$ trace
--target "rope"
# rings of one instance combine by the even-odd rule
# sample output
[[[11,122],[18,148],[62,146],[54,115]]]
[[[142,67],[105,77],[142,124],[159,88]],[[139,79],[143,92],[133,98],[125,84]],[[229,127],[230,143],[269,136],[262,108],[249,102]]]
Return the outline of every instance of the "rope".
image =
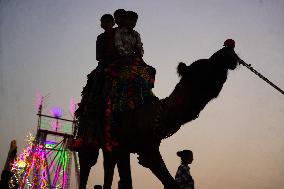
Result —
[[[246,67],[255,74],[259,77],[266,82],[275,89],[284,95],[284,91],[276,85],[273,83],[268,79],[261,74],[252,67],[251,64],[248,64],[241,59],[239,57],[239,63],[244,66]]]

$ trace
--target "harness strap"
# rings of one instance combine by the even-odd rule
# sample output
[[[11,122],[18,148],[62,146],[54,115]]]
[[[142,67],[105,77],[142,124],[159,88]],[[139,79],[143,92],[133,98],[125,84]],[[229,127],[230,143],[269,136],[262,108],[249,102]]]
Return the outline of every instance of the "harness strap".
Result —
[[[181,126],[182,125],[178,125],[175,127],[171,128],[165,127],[165,126],[162,122],[162,117],[165,117],[171,103],[171,99],[168,97],[160,101],[158,110],[157,111],[156,116],[154,120],[154,135],[157,140],[160,141],[163,139],[165,139],[173,135]]]

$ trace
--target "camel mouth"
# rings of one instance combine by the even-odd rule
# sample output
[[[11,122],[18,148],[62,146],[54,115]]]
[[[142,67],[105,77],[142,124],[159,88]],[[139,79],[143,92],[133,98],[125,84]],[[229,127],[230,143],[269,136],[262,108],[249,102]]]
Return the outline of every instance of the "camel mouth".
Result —
[[[238,66],[240,63],[241,62],[237,61],[236,62],[229,64],[229,65],[228,69],[233,70],[235,70]]]
[[[235,70],[238,66],[239,65],[240,65],[242,60],[236,53],[234,57],[233,56],[233,61],[232,59],[228,66],[228,69],[233,70]]]

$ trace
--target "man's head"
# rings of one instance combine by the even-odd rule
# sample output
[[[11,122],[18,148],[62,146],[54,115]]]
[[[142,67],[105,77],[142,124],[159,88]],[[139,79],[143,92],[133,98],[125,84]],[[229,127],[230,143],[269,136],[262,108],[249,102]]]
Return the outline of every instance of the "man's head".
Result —
[[[115,22],[118,26],[119,27],[123,27],[124,25],[125,16],[126,12],[124,9],[118,9],[114,12],[113,16],[114,14],[114,18]]]
[[[10,144],[10,149],[16,149],[17,147],[17,145],[16,140],[12,140]]]
[[[191,150],[181,150],[183,151],[179,151],[177,152],[177,156],[179,156],[181,158],[182,162],[187,164],[191,164],[193,160],[193,154]]]
[[[138,18],[138,14],[135,12],[131,11],[127,11],[126,13],[125,20],[125,26],[129,29],[133,29],[136,25]]]
[[[114,19],[112,15],[110,14],[105,14],[101,17],[100,22],[101,20],[101,27],[106,31],[107,31],[113,28],[113,27],[115,23],[114,24]]]

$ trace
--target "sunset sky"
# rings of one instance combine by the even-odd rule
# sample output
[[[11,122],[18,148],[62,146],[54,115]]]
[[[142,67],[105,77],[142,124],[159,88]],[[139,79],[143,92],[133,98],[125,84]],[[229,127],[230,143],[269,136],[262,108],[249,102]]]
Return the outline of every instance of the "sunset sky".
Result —
[[[210,57],[214,52],[221,48],[225,39],[231,38],[236,41],[235,51],[245,61],[284,90],[284,0],[134,0],[0,0],[0,167],[3,168],[11,140],[16,139],[18,143],[18,155],[26,145],[25,139],[29,132],[35,134],[37,121],[35,105],[35,92],[39,91],[43,96],[48,95],[44,103],[44,112],[48,113],[50,107],[59,106],[63,109],[63,117],[70,119],[68,111],[69,102],[72,97],[78,103],[88,73],[97,66],[95,45],[97,36],[102,32],[99,20],[104,13],[112,13],[119,8],[136,11],[139,16],[136,30],[140,33],[145,50],[144,61],[157,69],[154,93],[160,98],[165,98],[170,94],[179,80],[176,70],[179,61],[189,64],[198,59]],[[239,66],[235,71],[230,72],[227,80],[218,98],[209,103],[196,120],[186,124],[173,136],[163,141],[160,149],[170,173],[174,176],[180,163],[176,151],[190,148],[194,154],[194,160],[191,166],[191,173],[198,189],[283,189],[284,182],[284,96],[266,83],[243,66]],[[135,189],[163,189],[162,184],[149,170],[139,165],[135,154],[131,156],[133,184]],[[88,189],[92,188],[95,184],[103,184],[102,156],[100,156],[98,163],[92,170],[88,184]],[[118,175],[116,170],[113,188],[117,188]]]

